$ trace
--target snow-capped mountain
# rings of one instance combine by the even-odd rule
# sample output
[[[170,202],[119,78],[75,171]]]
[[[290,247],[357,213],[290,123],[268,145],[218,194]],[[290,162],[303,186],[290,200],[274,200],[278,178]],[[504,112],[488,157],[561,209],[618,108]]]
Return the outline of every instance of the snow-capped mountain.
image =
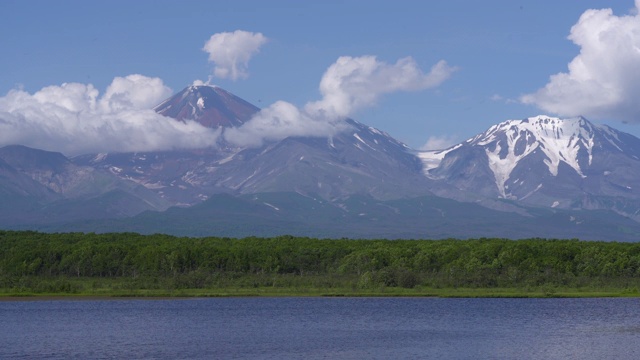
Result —
[[[461,190],[546,207],[601,209],[611,209],[632,217],[638,217],[640,194],[640,139],[604,125],[596,125],[583,118],[561,119],[542,115],[521,120],[509,120],[493,126],[483,133],[445,150],[420,152],[418,156],[422,159],[424,172],[427,177],[448,182]]]
[[[431,181],[422,175],[420,161],[407,146],[397,141],[388,134],[350,119],[345,119],[345,131],[330,137],[291,137],[267,143],[257,148],[232,146],[220,140],[218,147],[198,150],[123,154],[98,154],[81,156],[74,159],[77,164],[102,168],[121,178],[141,184],[176,205],[190,206],[205,200],[215,193],[246,194],[264,192],[290,191],[328,199],[334,199],[356,194],[365,194],[384,199],[429,194],[428,185]],[[190,86],[155,107],[157,112],[180,121],[194,120],[209,128],[239,127],[260,109],[217,86]]]

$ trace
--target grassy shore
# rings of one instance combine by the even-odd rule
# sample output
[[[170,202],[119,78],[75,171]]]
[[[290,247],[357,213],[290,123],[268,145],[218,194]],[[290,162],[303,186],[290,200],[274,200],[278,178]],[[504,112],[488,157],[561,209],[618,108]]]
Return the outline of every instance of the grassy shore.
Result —
[[[640,293],[635,289],[603,288],[573,288],[551,287],[525,288],[440,288],[418,287],[410,289],[393,287],[387,287],[376,289],[335,288],[266,287],[259,287],[245,288],[240,287],[193,289],[188,288],[178,289],[119,289],[110,287],[58,292],[36,292],[28,290],[12,289],[0,289],[0,300],[20,300],[101,299],[143,298],[148,299],[165,299],[205,297],[428,297],[451,298],[585,298],[608,297],[640,297]]]

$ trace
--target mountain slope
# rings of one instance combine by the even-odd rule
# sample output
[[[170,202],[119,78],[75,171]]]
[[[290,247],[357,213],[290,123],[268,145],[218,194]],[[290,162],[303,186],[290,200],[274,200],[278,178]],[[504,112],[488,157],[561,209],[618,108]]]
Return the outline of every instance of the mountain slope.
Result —
[[[380,198],[394,198],[429,193],[426,180],[421,175],[421,166],[417,158],[408,152],[406,146],[396,141],[387,134],[348,119],[349,129],[330,138],[310,137],[291,137],[256,148],[244,149],[225,159],[224,163],[218,162],[215,167],[202,167],[192,173],[194,178],[215,178],[216,185],[243,194],[269,192],[295,191],[305,194],[316,194],[325,199],[333,199],[355,194],[367,194]]]
[[[62,222],[80,219],[94,219],[132,216],[147,210],[165,210],[169,205],[152,192],[132,182],[123,180],[99,169],[74,164],[62,154],[15,145],[0,148],[0,225],[32,224]]]
[[[584,240],[635,241],[640,235],[640,224],[627,218],[605,211],[578,211],[554,209],[538,209],[535,216],[524,216],[516,213],[496,211],[476,205],[433,196],[427,196],[383,201],[367,196],[357,195],[331,202],[315,197],[294,193],[281,193],[272,192],[237,196],[226,194],[217,194],[202,203],[186,208],[175,207],[161,213],[145,212],[131,218],[79,222],[70,224],[41,226],[39,230],[52,231],[94,231],[98,232],[129,231],[144,233],[160,232],[181,236],[226,236],[231,237],[293,235],[326,238],[348,238],[428,239],[492,237],[517,239],[534,237],[557,238],[579,238]]]
[[[489,197],[497,197],[531,205],[567,209],[608,209],[637,219],[640,208],[640,188],[636,185],[640,174],[640,139],[603,125],[595,125],[583,118],[561,119],[544,116],[539,116],[522,120],[510,120],[491,127],[487,131],[449,149],[417,153],[423,162],[425,176],[430,178],[448,182],[463,191],[474,191]]]

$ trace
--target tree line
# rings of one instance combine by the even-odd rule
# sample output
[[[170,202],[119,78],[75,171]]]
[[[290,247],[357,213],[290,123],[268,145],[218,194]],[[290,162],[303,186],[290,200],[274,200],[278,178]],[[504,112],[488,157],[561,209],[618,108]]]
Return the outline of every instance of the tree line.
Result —
[[[221,279],[231,279],[249,276],[260,280],[259,285],[267,285],[277,276],[306,279],[338,279],[344,285],[345,281],[355,287],[364,288],[382,286],[411,288],[417,286],[440,287],[519,287],[549,285],[564,286],[637,286],[640,279],[640,243],[596,242],[536,239],[516,240],[501,239],[445,240],[388,240],[318,239],[288,236],[265,238],[250,237],[241,239],[211,237],[203,238],[175,237],[161,234],[145,235],[134,233],[57,233],[53,234],[28,231],[0,231],[0,288],[11,288],[23,278],[46,278],[187,279],[184,286],[197,288],[219,286]]]

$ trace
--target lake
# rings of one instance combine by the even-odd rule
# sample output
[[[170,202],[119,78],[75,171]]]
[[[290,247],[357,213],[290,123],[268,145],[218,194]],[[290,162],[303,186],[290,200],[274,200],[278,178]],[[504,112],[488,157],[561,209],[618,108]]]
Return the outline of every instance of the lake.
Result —
[[[450,299],[428,298],[211,298],[178,300],[98,300],[0,301],[0,359],[337,359],[640,359],[640,299]]]

